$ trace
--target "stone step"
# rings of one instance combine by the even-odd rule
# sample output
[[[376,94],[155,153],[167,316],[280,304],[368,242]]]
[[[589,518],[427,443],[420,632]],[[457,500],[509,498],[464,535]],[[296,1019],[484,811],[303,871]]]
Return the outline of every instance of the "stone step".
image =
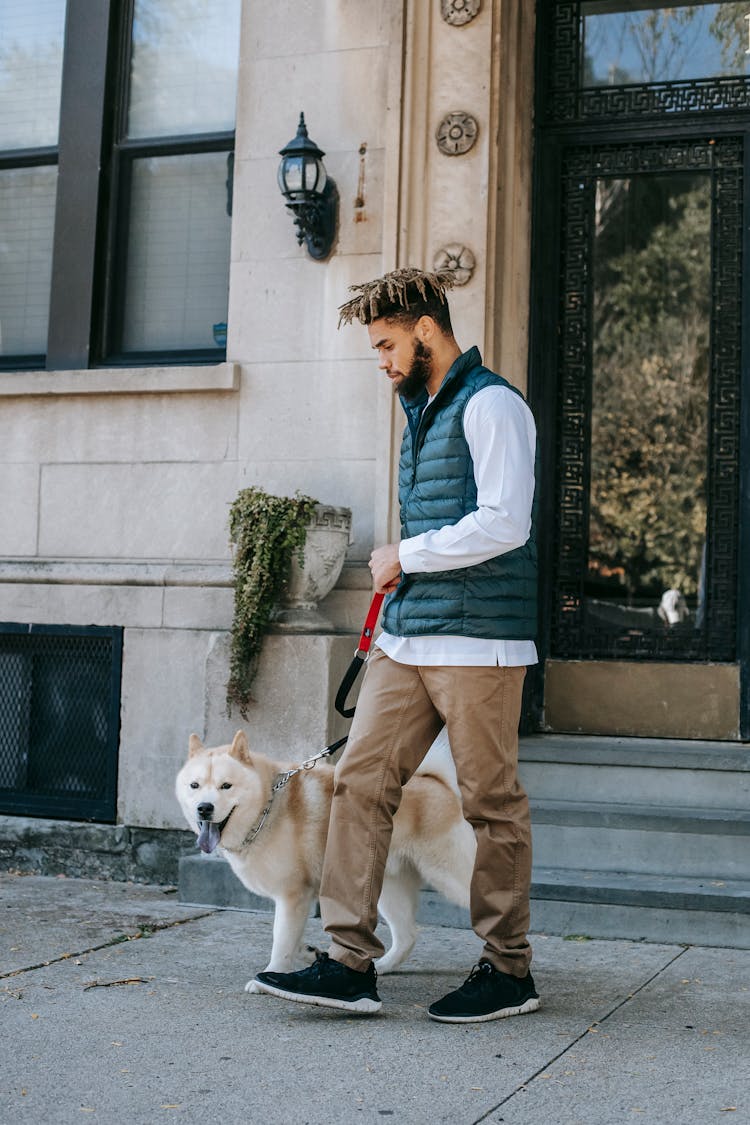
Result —
[[[535,862],[540,866],[576,871],[589,869],[616,872],[625,868],[632,873],[705,878],[738,879],[750,872],[750,812],[736,809],[655,808],[651,805],[636,805],[601,802],[531,800]]]
[[[216,853],[206,855],[200,853],[182,857],[179,862],[178,897],[181,903],[195,905],[207,905],[240,910],[273,910],[273,900],[251,893],[238,879],[227,861]]]
[[[750,949],[750,880],[704,880],[595,871],[571,871],[535,867],[531,895],[531,928],[535,935],[547,933],[575,938],[617,938],[681,944],[692,944]],[[419,919],[424,923],[451,926],[470,926],[468,912],[452,905],[430,889],[421,892]]]
[[[720,742],[551,735],[541,735],[521,739],[519,747],[519,773],[530,797],[547,800],[568,800],[646,804],[667,808],[672,806],[707,809],[735,808],[750,809],[750,746]]]
[[[535,934],[560,934],[580,938],[597,937],[750,948],[750,880],[703,879],[588,870],[572,871],[535,866],[532,887],[532,929]],[[179,897],[181,902],[245,910],[273,910],[271,901],[251,894],[237,880],[226,861],[216,856],[189,856],[180,861]],[[418,919],[423,924],[470,927],[468,912],[450,903],[430,888],[421,892]]]

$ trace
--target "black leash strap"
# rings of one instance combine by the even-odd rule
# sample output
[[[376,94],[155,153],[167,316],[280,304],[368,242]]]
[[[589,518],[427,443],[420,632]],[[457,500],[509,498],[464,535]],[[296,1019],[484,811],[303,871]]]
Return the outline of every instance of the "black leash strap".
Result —
[[[346,708],[346,702],[350,691],[366,661],[371,645],[376,624],[385,595],[376,593],[373,597],[354,657],[347,670],[341,682],[335,698],[335,710],[345,718],[350,718],[354,715],[355,707]]]
[[[326,747],[324,751],[321,753],[321,757],[326,756],[326,757],[332,755],[346,743],[348,739],[348,734]]]

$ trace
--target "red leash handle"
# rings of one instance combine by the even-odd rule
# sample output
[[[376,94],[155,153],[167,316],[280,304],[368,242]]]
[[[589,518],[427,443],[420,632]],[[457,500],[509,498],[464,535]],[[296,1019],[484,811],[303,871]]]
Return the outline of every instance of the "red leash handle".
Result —
[[[371,646],[374,632],[385,595],[382,593],[375,593],[372,599],[358,644],[357,653],[366,656]]]
[[[346,702],[349,692],[363,666],[371,646],[376,625],[385,594],[377,592],[372,599],[354,658],[346,672],[337,692],[335,700],[335,710],[345,717],[352,718],[356,707],[346,708]]]

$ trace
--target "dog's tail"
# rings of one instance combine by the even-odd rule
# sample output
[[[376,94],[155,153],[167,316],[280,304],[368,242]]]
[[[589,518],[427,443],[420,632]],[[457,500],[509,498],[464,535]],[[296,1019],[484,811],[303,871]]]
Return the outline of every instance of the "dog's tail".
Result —
[[[447,783],[456,793],[460,795],[454,761],[452,756],[446,727],[444,726],[433,743],[424,759],[415,773],[435,776]]]

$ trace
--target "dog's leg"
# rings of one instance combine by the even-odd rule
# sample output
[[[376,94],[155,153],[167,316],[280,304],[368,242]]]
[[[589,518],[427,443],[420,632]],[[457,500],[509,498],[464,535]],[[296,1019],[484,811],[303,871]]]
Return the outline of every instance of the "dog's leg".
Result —
[[[313,895],[312,890],[304,890],[295,896],[275,899],[275,908],[273,930],[273,940],[270,960],[265,971],[288,972],[293,971],[295,967],[295,959],[300,946],[305,926],[309,916]],[[252,978],[245,986],[245,991],[253,993],[260,991]]]
[[[374,962],[379,975],[392,971],[406,959],[413,948],[417,937],[416,916],[421,878],[411,863],[406,862],[395,871],[386,871],[378,907],[391,932],[391,944],[384,956]]]
[[[476,852],[476,842],[473,830],[467,821],[461,820],[455,824],[441,840],[433,842],[433,846],[417,851],[415,858],[422,880],[455,904],[468,908],[470,887]]]

